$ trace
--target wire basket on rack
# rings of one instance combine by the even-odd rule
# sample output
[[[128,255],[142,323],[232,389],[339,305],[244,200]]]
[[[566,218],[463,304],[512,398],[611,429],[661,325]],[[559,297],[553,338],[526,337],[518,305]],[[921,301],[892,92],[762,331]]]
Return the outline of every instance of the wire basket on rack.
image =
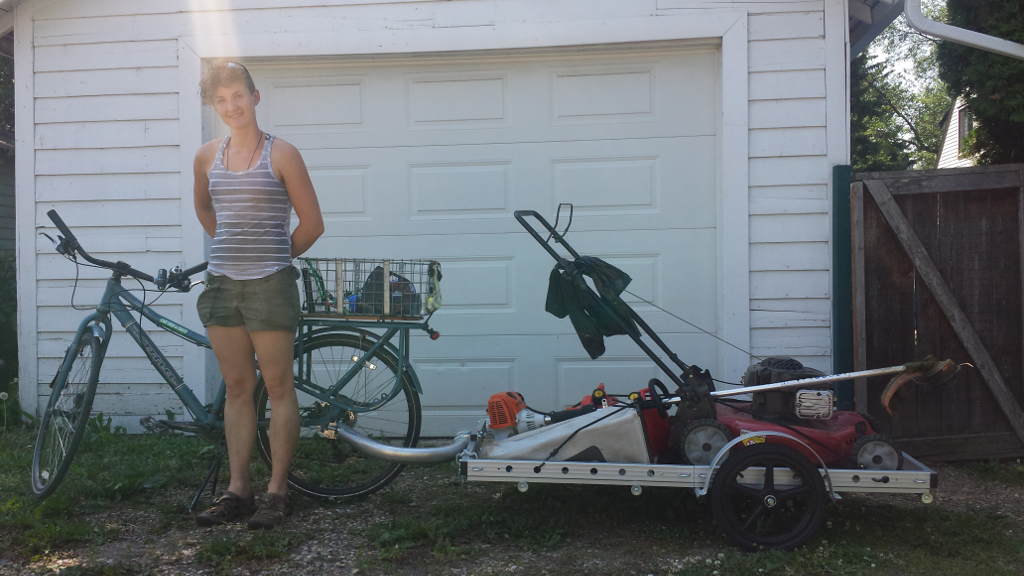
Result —
[[[433,313],[441,304],[440,282],[441,278],[440,263],[430,260],[360,259],[343,258],[300,258],[304,297],[303,310],[307,315],[345,317],[354,316],[367,316],[403,320],[418,320]]]

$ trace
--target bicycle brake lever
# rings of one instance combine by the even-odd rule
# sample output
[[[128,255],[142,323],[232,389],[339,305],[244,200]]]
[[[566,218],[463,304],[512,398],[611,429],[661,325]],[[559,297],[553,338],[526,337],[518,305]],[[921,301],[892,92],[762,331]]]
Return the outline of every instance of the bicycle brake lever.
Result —
[[[64,237],[58,235],[56,240],[46,232],[39,232],[39,234],[45,237],[55,245],[55,248],[58,253],[64,255],[68,254],[69,251]]]

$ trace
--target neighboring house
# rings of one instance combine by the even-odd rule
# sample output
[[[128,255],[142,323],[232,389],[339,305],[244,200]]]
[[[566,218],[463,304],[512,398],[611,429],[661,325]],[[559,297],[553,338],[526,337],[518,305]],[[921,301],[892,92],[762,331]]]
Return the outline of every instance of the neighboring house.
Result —
[[[17,83],[17,208],[22,398],[28,411],[36,410],[82,312],[70,308],[76,272],[38,232],[54,232],[45,211],[56,208],[92,253],[149,270],[204,260],[204,236],[192,209],[192,158],[199,144],[224,133],[215,116],[201,105],[197,86],[204,59],[231,56],[249,65],[264,98],[258,109],[264,128],[301,148],[317,188],[328,230],[312,255],[437,258],[444,266],[445,307],[433,318],[441,340],[416,339],[413,360],[424,382],[427,434],[451,429],[478,419],[490,393],[515,388],[539,409],[575,402],[600,381],[621,392],[642,388],[658,372],[628,338],[611,339],[605,357],[590,361],[568,323],[543,311],[550,259],[511,217],[514,209],[534,209],[551,216],[560,201],[577,206],[570,239],[581,252],[604,257],[633,276],[632,291],[758,355],[789,354],[821,369],[830,369],[832,167],[849,163],[847,60],[851,15],[844,0],[759,1],[681,0],[90,0],[24,0],[5,19],[14,28]],[[180,406],[120,329],[112,341],[95,407],[134,429],[139,416]],[[641,302],[636,307],[685,361],[708,367],[720,379],[737,382],[749,358]],[[211,395],[214,360],[166,333],[155,337],[200,395]],[[196,327],[193,294],[162,296],[159,311]],[[106,274],[82,268],[74,304],[94,303]]]
[[[953,168],[973,166],[977,164],[976,158],[969,153],[966,146],[968,138],[975,128],[976,121],[962,96],[957,98],[953,106],[943,119],[944,135],[938,157],[937,168]]]

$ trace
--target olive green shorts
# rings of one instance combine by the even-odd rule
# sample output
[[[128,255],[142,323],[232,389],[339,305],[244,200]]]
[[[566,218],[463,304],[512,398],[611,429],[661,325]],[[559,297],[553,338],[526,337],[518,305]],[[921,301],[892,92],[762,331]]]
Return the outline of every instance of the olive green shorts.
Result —
[[[298,286],[296,282],[299,275],[298,270],[291,265],[265,277],[248,280],[234,280],[225,276],[208,274],[204,290],[198,299],[197,310],[203,326],[245,326],[248,331],[282,330],[296,332],[300,315]]]

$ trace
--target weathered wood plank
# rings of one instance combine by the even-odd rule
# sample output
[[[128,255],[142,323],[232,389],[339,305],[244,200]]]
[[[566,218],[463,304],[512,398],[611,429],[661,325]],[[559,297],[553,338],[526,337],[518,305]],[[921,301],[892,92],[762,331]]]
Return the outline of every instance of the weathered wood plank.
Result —
[[[79,122],[104,121],[178,119],[178,94],[163,94],[155,95],[126,95],[86,96],[70,98],[35,98],[35,119],[36,123]]]
[[[753,72],[758,71],[773,71],[815,69],[823,69],[825,65],[825,44],[823,38],[813,39],[794,39],[755,41],[750,43],[750,55],[749,70]]]
[[[821,38],[824,34],[824,12],[816,10],[807,12],[791,12],[752,14],[748,19],[748,36],[750,40],[770,40],[804,38]]]
[[[805,355],[814,356],[831,354],[831,333],[829,327],[799,327],[797,328],[756,328],[751,330],[751,351],[756,355],[760,356],[781,355],[785,356],[798,355]]]
[[[960,435],[943,437],[896,438],[897,445],[903,450],[917,458],[922,458],[932,461],[950,461],[1012,458],[1024,455],[1024,447],[1013,433],[989,433],[985,434]]]
[[[751,158],[763,158],[793,156],[824,156],[827,152],[827,136],[825,128],[813,127],[809,128],[757,129],[749,131],[749,154]]]
[[[178,92],[179,86],[176,67],[158,68],[145,68],[139,67],[108,70],[45,72],[36,73],[34,77],[34,92],[36,97],[56,97],[125,94],[153,94]]]
[[[63,123],[55,124],[37,124],[35,135],[35,150],[45,150],[91,148],[122,148],[164,146],[176,146],[179,142],[179,122],[175,120],[145,120],[139,121]]]
[[[36,177],[36,200],[40,202],[51,202],[80,200],[84,197],[93,200],[169,199],[178,199],[182,196],[178,181],[182,176],[178,173],[157,173],[155,174],[101,174],[79,175],[42,175]]]
[[[825,242],[829,241],[830,223],[828,214],[796,214],[754,215],[750,216],[750,243],[776,242],[780,243],[799,242]]]
[[[88,174],[142,173],[179,172],[180,153],[177,146],[156,146],[154,147],[59,150],[37,150],[36,155],[36,174],[41,175]]]
[[[236,10],[270,9],[279,7],[281,2],[273,0],[206,0],[199,2],[188,0],[136,0],[126,3],[119,0],[92,0],[88,2],[64,2],[41,6],[33,15],[38,20],[72,18],[92,18],[106,16],[214,12]],[[341,6],[354,5],[414,3],[422,2],[429,3],[447,2],[451,0],[291,0],[290,5],[298,7]]]
[[[1024,443],[1024,411],[1005,383],[993,359],[975,331],[968,318],[949,289],[930,257],[897,205],[885,182],[878,180],[869,180],[864,183],[913,262],[916,269],[941,307],[981,373],[1018,438]]]
[[[752,101],[749,105],[749,115],[750,129],[771,128],[826,127],[826,101],[822,98]]]
[[[64,330],[70,327],[74,329],[73,322],[81,318],[81,314],[67,306],[58,306],[54,307],[38,307],[37,315],[40,329],[57,329]],[[182,322],[182,305],[157,303],[153,306],[154,310],[176,322]],[[51,358],[49,359],[59,363],[59,358]],[[74,312],[74,315],[69,317],[69,312]],[[48,372],[52,375],[55,371],[55,366],[53,371]],[[150,269],[156,270],[156,266]],[[92,301],[89,305],[96,303]],[[103,366],[106,367],[106,361]]]
[[[751,283],[751,299],[824,298],[829,298],[831,292],[828,271],[754,271],[750,273]]]
[[[36,203],[36,225],[55,230],[52,222],[45,214],[50,209],[56,209],[81,242],[89,248],[86,242],[91,240],[95,234],[108,234],[118,227],[167,226],[180,224],[180,199],[169,199],[165,200],[146,200],[100,201],[53,203]],[[125,248],[122,243],[121,250]]]
[[[120,68],[177,67],[177,40],[159,40],[157,41],[146,41],[102,43],[67,46],[62,45],[36,47],[34,63],[36,72],[109,69]]]
[[[750,215],[782,214],[795,214],[828,213],[830,209],[830,202],[822,199],[811,199],[803,198],[791,199],[769,198],[758,198],[752,197],[750,204]]]
[[[796,70],[794,71],[752,72],[749,76],[749,100],[757,100],[816,98],[822,98],[826,97],[824,70]]]
[[[755,0],[744,2],[728,2],[729,7],[748,10],[754,13],[820,11],[824,9],[823,0],[795,0],[785,1],[763,0],[764,1]],[[703,0],[657,0],[657,6],[658,10],[667,9],[692,9],[723,8],[722,2],[718,2]]]
[[[852,264],[851,279],[852,283],[853,351],[854,371],[867,370],[866,314],[865,263],[864,214],[864,198],[863,183],[854,181],[851,185],[850,204],[851,202]],[[855,409],[866,412],[869,410],[867,380],[861,378],[854,380],[854,403]]]
[[[791,299],[780,300],[751,300],[751,328],[830,327],[831,317],[830,301],[822,299],[809,299],[805,300]]]
[[[1021,164],[1007,164],[1003,165],[936,170],[913,171],[876,172],[858,173],[854,175],[853,180],[879,180],[885,182],[893,195],[941,192],[953,192],[967,190],[983,190],[1017,188],[1021,185]]]
[[[750,185],[750,193],[751,201],[762,201],[766,202],[778,200],[784,201],[793,200],[821,200],[831,202],[828,197],[828,189],[826,184],[802,185],[789,185],[784,184],[767,186],[759,185]]]
[[[749,163],[749,178],[752,186],[786,185],[802,185],[825,184],[829,177],[827,158],[823,156],[810,156],[806,157],[760,158],[752,158]]]
[[[95,279],[89,280],[79,279],[77,288],[74,286],[73,267],[70,271],[72,278],[60,280],[56,279],[40,280],[37,284],[38,303],[42,306],[63,306],[69,304],[73,296],[76,305],[84,303],[91,305],[98,302],[104,291],[106,279]],[[167,293],[160,297],[159,302],[169,304],[184,304],[193,301],[188,296],[175,293]],[[168,251],[164,255],[164,263],[158,267],[169,269],[181,262],[180,251]],[[137,290],[136,296],[143,297],[137,282],[134,286],[126,284],[126,289]],[[61,330],[74,330],[78,326],[48,327]],[[156,296],[152,293],[146,292],[146,302],[150,301]],[[203,279],[201,275],[197,275],[192,281]],[[65,345],[73,334],[68,333]],[[148,270],[149,274],[156,270]]]
[[[769,243],[751,243],[751,271],[790,270],[829,270],[831,266],[831,260],[827,241],[815,242]]]

